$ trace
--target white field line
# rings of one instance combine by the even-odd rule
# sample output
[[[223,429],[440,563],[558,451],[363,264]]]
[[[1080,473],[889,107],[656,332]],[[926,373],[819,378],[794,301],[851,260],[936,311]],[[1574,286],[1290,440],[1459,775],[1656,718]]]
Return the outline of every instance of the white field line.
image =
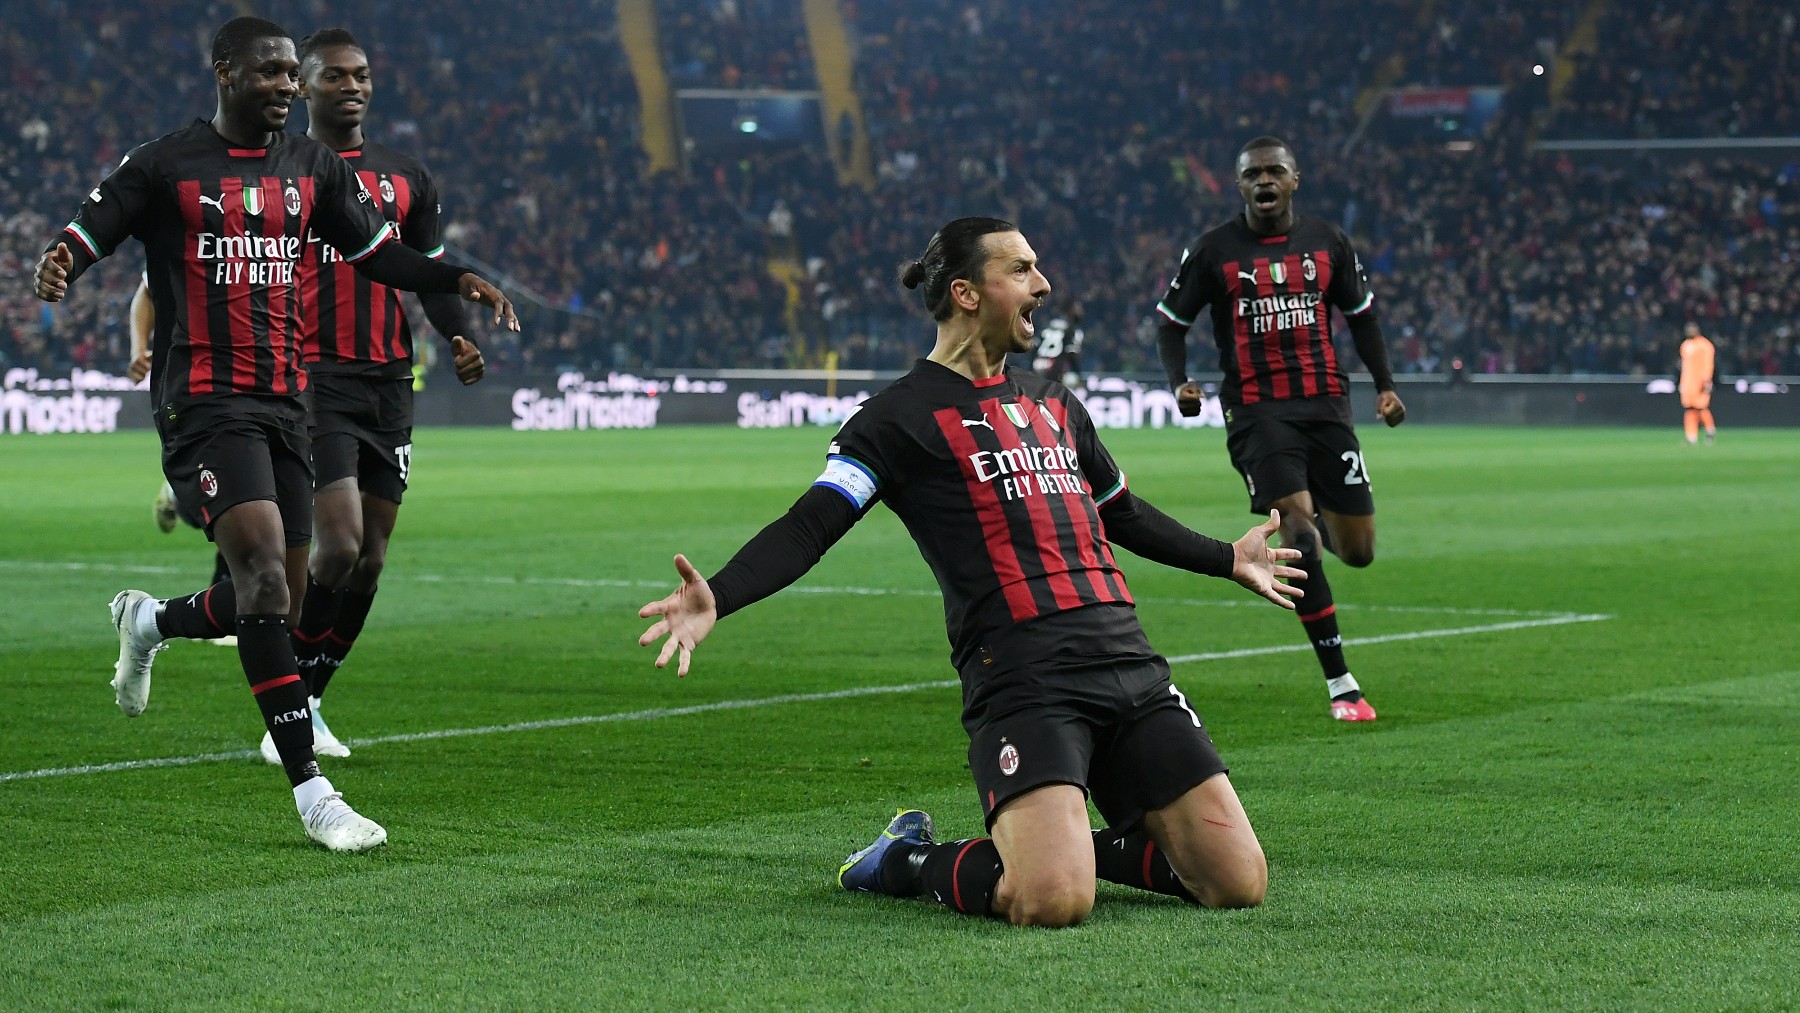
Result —
[[[383,581],[420,583],[632,589],[671,592],[677,583],[672,580],[655,581],[596,578],[520,577],[481,575],[403,574],[383,573]],[[80,562],[55,562],[20,560],[0,560],[0,570],[64,571],[69,572],[98,571],[125,574],[192,576],[200,571],[196,568]],[[1567,618],[1574,613],[1542,610],[1474,609],[1445,606],[1391,606],[1339,603],[1337,609],[1426,614]],[[784,590],[783,594],[816,594],[838,596],[940,597],[937,589],[879,588],[850,586],[796,585]],[[1237,599],[1207,599],[1152,597],[1137,597],[1138,603],[1198,607],[1267,608],[1269,603],[1247,594]]]
[[[641,721],[762,707],[949,688],[960,685],[955,679],[890,686],[861,687],[827,692],[781,695],[764,698],[724,701],[707,704],[545,720],[348,740],[356,747],[551,729],[606,723]],[[0,772],[0,782],[187,765],[209,762],[257,758],[258,750],[245,750],[13,772]],[[1347,647],[1607,620],[1610,615],[1586,614],[1394,634],[1345,640]],[[1170,664],[1248,657],[1312,649],[1303,643],[1168,657]]]

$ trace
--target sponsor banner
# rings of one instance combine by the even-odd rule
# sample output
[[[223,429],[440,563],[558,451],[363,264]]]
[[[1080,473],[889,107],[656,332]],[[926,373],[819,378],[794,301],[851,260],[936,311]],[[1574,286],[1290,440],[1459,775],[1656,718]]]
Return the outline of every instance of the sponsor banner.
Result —
[[[41,376],[36,369],[12,368],[0,378],[0,434],[13,435],[61,433],[103,433],[116,431],[123,426],[132,428],[149,425],[148,397],[140,392],[146,387],[121,376],[90,370],[75,370],[67,376]]]
[[[1473,89],[1465,87],[1445,88],[1401,88],[1389,90],[1386,98],[1388,114],[1398,117],[1419,117],[1445,115],[1461,115],[1470,108]]]

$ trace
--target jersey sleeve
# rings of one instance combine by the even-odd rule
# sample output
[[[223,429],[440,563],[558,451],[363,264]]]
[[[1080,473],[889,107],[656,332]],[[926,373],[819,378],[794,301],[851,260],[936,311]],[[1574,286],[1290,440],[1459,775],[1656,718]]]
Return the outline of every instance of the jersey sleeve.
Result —
[[[318,173],[319,196],[312,226],[321,239],[339,251],[345,261],[354,264],[370,256],[390,238],[389,225],[376,207],[373,198],[344,159],[333,155],[322,160]]]
[[[114,252],[118,245],[135,233],[149,208],[153,190],[152,153],[140,147],[127,154],[118,167],[88,193],[74,218],[52,242],[64,242],[85,255],[88,263],[100,260]]]
[[[441,237],[441,203],[435,180],[429,172],[421,166],[418,175],[418,193],[401,226],[400,238],[404,244],[433,259],[441,259],[445,252]]]
[[[1200,244],[1197,242],[1184,250],[1175,276],[1156,308],[1166,318],[1185,327],[1191,327],[1197,320],[1200,313],[1212,299],[1207,284],[1206,259]]]
[[[1071,394],[1062,403],[1066,406],[1068,430],[1074,441],[1081,470],[1091,490],[1096,507],[1104,507],[1124,493],[1128,487],[1126,477],[1100,440],[1096,429],[1082,402]]]
[[[897,473],[890,460],[892,455],[882,445],[881,434],[885,428],[877,418],[877,413],[865,409],[856,412],[845,422],[828,447],[825,469],[813,483],[813,487],[824,487],[844,497],[856,509],[858,517],[866,513],[887,489],[887,482]]]
[[[1363,313],[1372,307],[1375,299],[1365,270],[1348,235],[1333,227],[1334,260],[1338,267],[1334,270],[1327,296],[1328,301],[1349,317]]]

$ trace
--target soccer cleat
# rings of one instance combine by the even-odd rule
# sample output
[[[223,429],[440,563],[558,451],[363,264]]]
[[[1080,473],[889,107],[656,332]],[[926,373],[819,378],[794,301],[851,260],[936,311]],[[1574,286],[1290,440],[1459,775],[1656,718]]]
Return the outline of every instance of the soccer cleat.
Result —
[[[336,737],[326,724],[319,709],[319,700],[315,697],[309,699],[314,742],[314,751],[317,756],[338,757],[347,757],[351,755],[351,749]]]
[[[911,809],[899,811],[873,843],[849,856],[839,869],[837,879],[840,886],[849,891],[882,893],[881,868],[883,859],[896,840],[914,844],[934,844],[932,820],[928,814],[920,810]]]
[[[152,599],[149,594],[140,590],[125,590],[116,595],[109,607],[113,624],[119,640],[120,650],[111,684],[114,689],[117,706],[129,717],[138,716],[146,709],[150,687],[152,662],[155,654],[167,647],[164,641],[146,642],[135,633],[135,616],[140,603]]]
[[[320,798],[302,817],[307,834],[313,840],[333,851],[356,853],[366,851],[385,843],[388,835],[383,827],[355,812],[342,798],[341,793],[333,791]]]
[[[178,523],[179,516],[173,490],[170,484],[165,481],[160,488],[153,502],[153,518],[158,529],[165,534],[173,532]]]
[[[269,764],[278,766],[282,765],[281,757],[270,732],[265,732],[260,744],[260,752],[264,760]]]
[[[1341,721],[1374,721],[1378,718],[1376,712],[1365,696],[1357,700],[1332,700],[1330,705],[1332,718]]]

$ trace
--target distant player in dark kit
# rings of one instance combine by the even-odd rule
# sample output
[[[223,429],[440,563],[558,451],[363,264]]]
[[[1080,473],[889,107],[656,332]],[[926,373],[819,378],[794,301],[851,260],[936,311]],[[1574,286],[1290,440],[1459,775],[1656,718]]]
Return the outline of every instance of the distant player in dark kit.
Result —
[[[1279,582],[1304,575],[1280,562],[1299,553],[1268,547],[1275,517],[1230,544],[1192,532],[1133,495],[1076,396],[1034,372],[1005,370],[1005,356],[1031,350],[1034,314],[1051,291],[1032,249],[1013,224],[990,218],[963,218],[943,226],[902,278],[907,288],[920,288],[937,326],[937,345],[908,374],[866,402],[834,436],[823,473],[785,516],[766,527],[709,581],[679,555],[680,590],[640,611],[657,620],[639,640],[645,646],[666,635],[657,665],[678,654],[681,673],[716,621],[793,583],[880,500],[902,520],[940,584],[954,663],[962,679],[969,762],[991,837],[939,844],[924,812],[903,809],[873,843],[842,863],[838,880],[845,889],[911,897],[927,893],[954,910],[1024,925],[1065,926],[1083,921],[1094,904],[1097,877],[1219,908],[1260,904],[1268,881],[1264,854],[1206,729],[1145,637],[1112,543],[1167,565],[1231,579],[1285,608],[1295,589]],[[1092,831],[1086,806],[1089,795],[1109,825]]]
[[[89,193],[76,217],[42,255],[35,273],[35,295],[57,302],[80,275],[132,235],[144,244],[155,320],[150,381],[166,476],[184,508],[200,517],[229,564],[231,579],[188,597],[158,600],[137,589],[120,592],[110,607],[120,649],[112,680],[118,705],[130,717],[147,706],[152,660],[168,637],[215,638],[235,630],[242,667],[279,753],[307,834],[333,851],[363,851],[386,842],[386,829],[352,810],[320,771],[313,751],[309,704],[289,638],[290,613],[298,604],[312,525],[311,470],[299,336],[298,266],[308,233],[315,231],[373,278],[407,290],[457,293],[495,307],[497,320],[517,328],[509,301],[488,282],[431,260],[397,242],[345,160],[318,142],[282,132],[300,81],[294,43],[278,25],[244,16],[225,23],[212,42],[216,116],[133,149],[118,168]]]
[[[1033,370],[1058,383],[1073,387],[1080,383],[1080,357],[1085,335],[1080,325],[1083,314],[1081,306],[1077,303],[1065,313],[1056,314],[1041,328],[1037,336],[1032,366]]]
[[[1305,597],[1299,615],[1326,677],[1332,718],[1373,722],[1378,716],[1345,663],[1334,600],[1322,566],[1325,548],[1353,567],[1367,567],[1375,557],[1374,505],[1368,472],[1352,423],[1348,379],[1331,343],[1331,307],[1344,312],[1357,351],[1375,381],[1377,415],[1391,427],[1402,423],[1406,410],[1395,392],[1386,350],[1365,273],[1348,237],[1331,223],[1294,213],[1291,200],[1301,178],[1293,153],[1284,140],[1264,136],[1245,144],[1237,160],[1237,181],[1245,212],[1207,233],[1184,251],[1178,272],[1157,308],[1166,319],[1158,334],[1160,356],[1183,415],[1198,415],[1203,398],[1200,385],[1188,380],[1186,334],[1208,304],[1224,382],[1220,389],[1232,462],[1245,480],[1253,513],[1281,512],[1281,544],[1301,551]]]
[[[354,645],[371,607],[412,465],[413,337],[398,291],[362,275],[333,247],[310,233],[299,265],[302,344],[313,393],[310,432],[314,470],[314,543],[299,625],[294,634],[296,658],[308,684],[316,753],[347,757],[351,751],[326,725],[319,706],[328,684]],[[362,126],[374,88],[367,53],[347,30],[331,27],[308,36],[299,47],[303,96],[310,116],[307,136],[328,146],[351,164],[365,191],[405,245],[435,260],[442,257],[439,195],[431,173],[418,160],[366,139]],[[448,341],[459,380],[467,386],[484,375],[482,352],[467,337],[463,306],[453,293],[421,293],[420,300],[434,328]],[[280,763],[272,734],[266,733],[260,747],[266,761]]]

